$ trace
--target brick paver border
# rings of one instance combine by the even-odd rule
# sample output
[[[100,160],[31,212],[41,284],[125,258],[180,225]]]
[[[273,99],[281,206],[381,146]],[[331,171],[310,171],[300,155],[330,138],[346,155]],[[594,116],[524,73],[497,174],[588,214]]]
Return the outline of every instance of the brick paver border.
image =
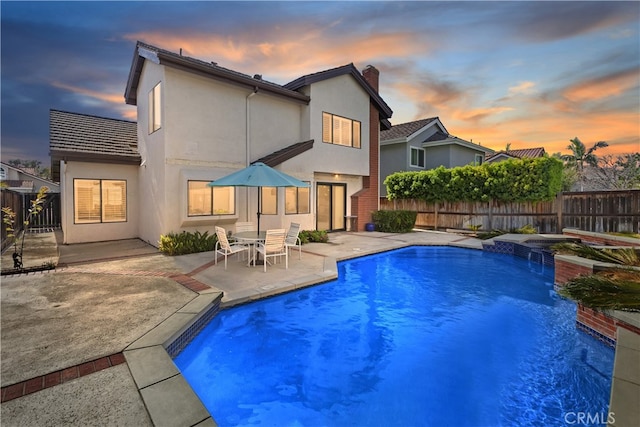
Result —
[[[1,388],[1,402],[3,403],[41,390],[59,385],[72,380],[115,366],[125,363],[124,354],[121,352],[115,354],[97,359],[74,366],[66,368]]]

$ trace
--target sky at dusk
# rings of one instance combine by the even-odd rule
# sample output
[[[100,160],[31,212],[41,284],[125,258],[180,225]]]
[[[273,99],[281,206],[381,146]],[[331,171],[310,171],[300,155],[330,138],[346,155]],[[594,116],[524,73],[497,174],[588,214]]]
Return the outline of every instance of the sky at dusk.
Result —
[[[589,1],[585,2],[484,2],[383,2],[217,2],[211,1],[185,2],[33,2],[4,0],[0,3],[1,55],[1,160],[19,159],[39,160],[49,167],[49,109],[54,109],[113,118],[136,120],[136,108],[124,103],[124,92],[137,40],[202,60],[216,62],[221,66],[281,84],[307,74],[351,63],[361,70],[370,63],[380,70],[380,94],[393,111],[392,125],[437,115],[451,134],[501,151],[509,142],[512,149],[544,147],[548,153],[567,152],[569,140],[577,136],[589,147],[601,139],[611,144],[597,154],[640,153],[640,2]]]

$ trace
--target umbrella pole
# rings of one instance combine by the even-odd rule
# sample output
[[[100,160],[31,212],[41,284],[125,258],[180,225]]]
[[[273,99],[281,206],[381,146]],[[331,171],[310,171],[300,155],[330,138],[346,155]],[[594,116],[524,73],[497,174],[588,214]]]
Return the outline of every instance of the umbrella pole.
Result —
[[[261,207],[261,191],[262,187],[258,187],[258,197],[257,216],[257,229],[258,235],[260,232],[260,221],[261,211],[260,213]]]

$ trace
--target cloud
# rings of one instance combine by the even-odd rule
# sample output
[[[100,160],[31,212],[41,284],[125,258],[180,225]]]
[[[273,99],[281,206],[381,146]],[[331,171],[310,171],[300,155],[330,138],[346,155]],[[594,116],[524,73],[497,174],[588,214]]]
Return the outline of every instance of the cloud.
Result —
[[[582,81],[569,86],[563,90],[562,96],[572,102],[578,103],[612,97],[618,96],[631,89],[636,88],[640,85],[640,76],[637,69],[631,69],[618,72],[600,77]]]
[[[535,83],[530,81],[524,81],[519,83],[519,84],[515,86],[509,87],[508,91],[509,95],[526,94],[527,94],[531,93],[533,88],[535,87]]]
[[[182,48],[185,54],[200,59],[205,59],[217,62],[223,66],[250,74],[258,73],[273,79],[292,79],[305,74],[353,62],[363,65],[383,59],[388,61],[394,58],[401,58],[426,52],[426,45],[411,42],[416,38],[411,32],[396,31],[362,35],[356,33],[348,34],[331,31],[331,26],[320,28],[310,28],[306,26],[274,31],[257,36],[251,31],[244,34],[224,35],[203,33],[187,34],[169,34],[162,32],[143,32],[125,35],[126,39],[144,41],[153,45],[177,52]]]
[[[536,42],[542,42],[565,39],[607,28],[618,28],[628,22],[635,23],[640,13],[640,6],[637,2],[575,1],[577,2],[515,2],[507,5],[501,16],[515,38]]]

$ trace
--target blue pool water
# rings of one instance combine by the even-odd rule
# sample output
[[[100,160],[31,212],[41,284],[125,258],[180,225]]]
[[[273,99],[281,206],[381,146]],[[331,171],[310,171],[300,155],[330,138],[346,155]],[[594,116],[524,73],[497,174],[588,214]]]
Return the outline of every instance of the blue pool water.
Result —
[[[174,361],[220,426],[532,426],[565,425],[565,420],[576,421],[569,414],[583,412],[595,414],[607,412],[614,350],[575,329],[575,304],[559,298],[553,291],[553,270],[516,257],[448,247],[413,247],[339,263],[339,280],[220,312]]]

